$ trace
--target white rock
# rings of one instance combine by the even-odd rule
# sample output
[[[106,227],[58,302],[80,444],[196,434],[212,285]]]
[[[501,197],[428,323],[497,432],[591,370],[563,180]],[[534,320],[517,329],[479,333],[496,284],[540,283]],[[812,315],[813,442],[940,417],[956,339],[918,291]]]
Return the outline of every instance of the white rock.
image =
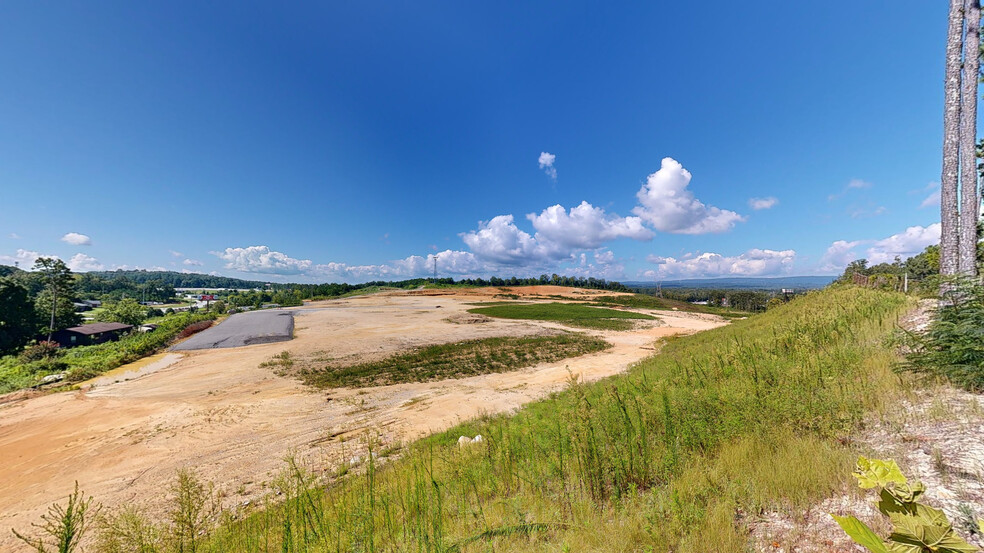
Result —
[[[472,438],[472,443],[482,443],[483,441],[483,439],[481,435],[476,435],[476,436],[473,440]]]
[[[361,456],[355,455],[357,456],[352,457],[349,462],[350,466],[356,466],[362,463],[362,459]]]

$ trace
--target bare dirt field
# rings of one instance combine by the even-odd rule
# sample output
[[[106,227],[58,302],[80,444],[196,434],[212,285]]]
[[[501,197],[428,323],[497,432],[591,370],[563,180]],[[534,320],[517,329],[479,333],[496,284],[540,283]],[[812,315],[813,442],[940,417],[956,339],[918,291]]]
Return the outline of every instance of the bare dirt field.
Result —
[[[499,294],[588,296],[613,294],[557,287],[514,287],[508,292],[498,288],[460,291],[430,290],[385,293],[310,304],[295,310],[295,340],[242,347],[161,354],[103,376],[75,391],[0,401],[0,551],[18,551],[9,528],[28,529],[53,502],[64,500],[77,480],[83,490],[108,507],[137,502],[158,513],[178,469],[191,468],[204,479],[215,483],[227,506],[264,498],[286,455],[290,454],[328,471],[363,451],[359,437],[370,431],[378,435],[383,444],[414,439],[484,413],[506,412],[563,387],[572,373],[588,381],[622,372],[632,363],[654,352],[653,344],[659,337],[708,329],[726,324],[716,316],[687,313],[646,311],[660,317],[624,332],[594,332],[614,345],[602,352],[512,372],[451,380],[360,389],[313,390],[260,364],[287,350],[298,363],[347,362],[386,356],[415,346],[494,336],[538,334],[561,326],[546,322],[485,319],[468,314],[469,303]]]

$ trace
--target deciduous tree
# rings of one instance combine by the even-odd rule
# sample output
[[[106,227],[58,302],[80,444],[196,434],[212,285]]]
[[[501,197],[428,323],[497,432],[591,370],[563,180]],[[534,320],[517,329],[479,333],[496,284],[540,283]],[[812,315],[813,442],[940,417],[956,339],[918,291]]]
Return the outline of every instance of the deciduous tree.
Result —
[[[26,288],[7,278],[0,278],[0,355],[13,354],[20,350],[35,335],[39,322]]]

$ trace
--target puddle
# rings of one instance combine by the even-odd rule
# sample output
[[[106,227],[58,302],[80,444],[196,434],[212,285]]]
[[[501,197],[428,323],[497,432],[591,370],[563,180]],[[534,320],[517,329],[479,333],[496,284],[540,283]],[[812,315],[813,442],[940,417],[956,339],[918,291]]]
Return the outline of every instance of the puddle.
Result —
[[[176,353],[159,353],[119,367],[111,370],[95,378],[81,384],[90,384],[96,386],[105,386],[114,382],[130,380],[152,373],[165,368],[173,364],[184,356]]]

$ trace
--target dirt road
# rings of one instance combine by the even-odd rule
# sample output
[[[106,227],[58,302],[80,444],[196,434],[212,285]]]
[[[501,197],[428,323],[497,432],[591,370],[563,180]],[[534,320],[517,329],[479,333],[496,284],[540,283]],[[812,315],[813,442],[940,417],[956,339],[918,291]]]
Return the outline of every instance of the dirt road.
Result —
[[[507,411],[564,386],[569,370],[589,381],[624,371],[629,364],[653,353],[652,344],[659,336],[710,329],[725,323],[717,317],[673,312],[655,312],[662,320],[627,332],[599,332],[615,346],[603,352],[513,372],[454,380],[353,390],[343,389],[316,392],[259,364],[286,350],[299,362],[318,363],[381,357],[413,346],[491,336],[536,334],[557,324],[499,320],[475,324],[456,324],[448,321],[464,314],[476,297],[465,295],[414,295],[402,293],[377,295],[312,304],[295,310],[295,339],[289,342],[165,354],[104,376],[80,391],[60,393],[0,404],[0,551],[18,551],[8,528],[28,529],[52,502],[63,500],[77,480],[84,491],[109,507],[134,502],[160,513],[167,489],[178,469],[186,466],[217,485],[227,506],[263,497],[289,452],[327,470],[361,451],[358,436],[368,429],[379,432],[382,441],[409,440],[480,414]]]

